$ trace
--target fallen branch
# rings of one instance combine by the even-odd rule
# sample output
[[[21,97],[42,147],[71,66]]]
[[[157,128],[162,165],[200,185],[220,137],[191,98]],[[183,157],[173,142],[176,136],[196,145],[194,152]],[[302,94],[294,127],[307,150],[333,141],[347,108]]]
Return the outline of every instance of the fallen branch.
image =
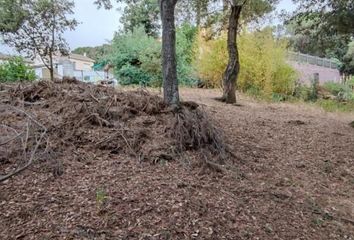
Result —
[[[41,143],[47,132],[47,130],[45,126],[39,122],[32,116],[26,112],[20,109],[13,107],[11,107],[17,111],[22,113],[27,116],[27,118],[43,129],[43,131],[40,136],[38,140],[36,140],[36,142],[35,146],[31,152],[30,158],[26,164],[18,168],[12,172],[6,175],[0,175],[0,182],[6,181],[8,179],[22,172],[28,168],[34,162],[36,153]],[[23,145],[25,155],[26,155],[26,151],[28,138],[29,130],[29,124],[27,123],[26,139]],[[15,130],[14,130],[14,131],[18,132]],[[21,135],[23,134],[22,132]]]
[[[9,139],[4,142],[0,143],[0,147],[1,146],[5,145],[15,140],[22,135],[23,135],[23,132],[20,133],[13,137]]]

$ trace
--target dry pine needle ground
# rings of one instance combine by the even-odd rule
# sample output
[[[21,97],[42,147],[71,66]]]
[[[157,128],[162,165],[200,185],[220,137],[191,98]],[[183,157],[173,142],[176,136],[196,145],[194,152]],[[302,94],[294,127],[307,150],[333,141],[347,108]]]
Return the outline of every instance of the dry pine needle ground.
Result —
[[[117,92],[112,89],[74,82],[59,83],[40,82],[33,85],[22,85],[2,86],[0,90],[0,119],[3,126],[0,143],[4,143],[14,137],[11,143],[0,146],[0,174],[13,170],[16,164],[24,164],[35,148],[36,162],[20,174],[0,184],[0,239],[350,239],[354,239],[354,177],[353,173],[354,133],[349,124],[353,119],[353,115],[330,114],[301,105],[260,103],[241,96],[240,107],[222,104],[213,100],[220,93],[210,90],[182,89],[182,98],[189,101],[178,111],[173,111],[162,104],[160,98],[145,91],[131,92]],[[222,166],[231,171],[217,172],[205,166]],[[217,129],[221,129],[231,148],[226,148]],[[208,117],[200,110],[207,111]]]

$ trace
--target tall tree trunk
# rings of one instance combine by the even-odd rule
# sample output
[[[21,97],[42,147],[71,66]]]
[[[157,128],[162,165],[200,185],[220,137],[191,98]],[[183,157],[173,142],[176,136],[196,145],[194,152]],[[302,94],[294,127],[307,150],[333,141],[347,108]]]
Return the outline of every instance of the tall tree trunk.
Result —
[[[196,16],[196,24],[199,29],[201,22],[201,11],[202,13],[201,6],[201,2],[199,1],[197,1],[195,2],[196,6],[195,4]]]
[[[51,81],[54,81],[54,69],[53,58],[53,54],[55,42],[55,35],[56,19],[55,15],[54,0],[51,0],[52,8],[53,21],[52,30],[52,39],[51,48],[49,52],[50,63],[50,67],[49,72],[50,70],[50,75]]]
[[[229,3],[228,0],[223,0],[222,3],[223,3],[222,7],[223,5],[222,16],[222,30],[226,30],[227,28],[227,23],[228,19],[227,14],[229,7],[228,8]]]
[[[53,81],[54,81],[54,67],[53,58],[53,54],[51,51],[49,54],[49,64],[50,80]]]
[[[177,0],[160,0],[160,8],[162,24],[162,64],[163,80],[164,100],[166,104],[173,105],[179,105],[179,94],[177,74],[176,51],[176,38],[175,21],[175,17],[174,13]]]
[[[236,103],[236,84],[240,69],[239,55],[238,51],[237,42],[237,37],[240,15],[242,10],[242,6],[236,5],[231,7],[231,13],[229,18],[228,35],[227,43],[228,47],[228,51],[229,59],[227,67],[224,73],[223,84],[223,95],[222,100],[228,103]]]

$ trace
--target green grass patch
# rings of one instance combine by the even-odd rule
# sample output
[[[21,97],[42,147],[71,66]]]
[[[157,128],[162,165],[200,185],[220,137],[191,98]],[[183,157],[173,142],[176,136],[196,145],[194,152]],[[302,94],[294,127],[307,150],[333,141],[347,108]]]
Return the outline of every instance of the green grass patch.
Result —
[[[327,100],[321,99],[316,102],[316,105],[320,106],[322,108],[326,111],[331,112],[354,112],[354,102],[351,101],[347,102],[341,102],[334,100]]]

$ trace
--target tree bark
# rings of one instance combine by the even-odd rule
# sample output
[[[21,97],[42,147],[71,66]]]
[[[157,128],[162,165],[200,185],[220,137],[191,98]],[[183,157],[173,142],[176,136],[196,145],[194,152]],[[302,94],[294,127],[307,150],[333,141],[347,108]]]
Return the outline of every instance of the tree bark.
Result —
[[[196,7],[196,24],[199,29],[201,22],[201,5],[200,1],[197,1],[196,4],[195,9]]]
[[[49,55],[49,61],[50,59],[49,64],[50,80],[53,81],[54,81],[54,67],[53,58],[53,54],[51,51]]]
[[[160,0],[160,8],[162,24],[162,66],[163,80],[164,100],[166,104],[173,105],[179,105],[179,94],[177,74],[176,51],[176,38],[175,21],[175,17],[174,13],[177,0]]]
[[[222,100],[227,103],[236,103],[236,84],[240,69],[239,54],[237,44],[237,36],[240,16],[242,10],[242,6],[238,5],[234,5],[236,6],[231,6],[231,13],[229,18],[228,35],[227,43],[229,59],[227,67],[224,73],[223,82],[223,93]]]

